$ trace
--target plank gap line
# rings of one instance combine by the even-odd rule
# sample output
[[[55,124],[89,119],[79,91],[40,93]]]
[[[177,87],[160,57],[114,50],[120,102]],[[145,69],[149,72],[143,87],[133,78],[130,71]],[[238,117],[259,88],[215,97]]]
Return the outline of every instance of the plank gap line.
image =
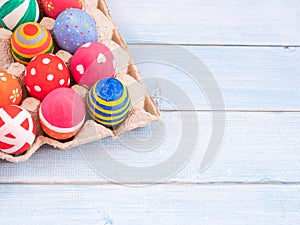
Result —
[[[299,48],[300,46],[300,45],[270,45],[264,44],[260,45],[242,44],[204,44],[190,43],[192,44],[184,43],[146,43],[140,42],[142,43],[131,42],[133,43],[126,43],[130,46],[136,46],[140,45],[151,46],[176,46],[197,47],[197,46],[202,47],[249,47],[266,48],[264,47],[273,48]]]
[[[211,186],[241,186],[262,185],[287,185],[300,186],[300,182],[285,182],[275,181],[273,182],[163,182],[152,184],[154,183],[140,182],[131,183],[127,182],[122,183],[108,182],[1,182],[0,185],[52,185],[145,185],[149,186],[162,185],[190,185]]]
[[[240,113],[300,113],[300,110],[179,110],[173,109],[175,110],[159,110],[162,112],[206,112],[208,113],[213,112],[217,112]]]

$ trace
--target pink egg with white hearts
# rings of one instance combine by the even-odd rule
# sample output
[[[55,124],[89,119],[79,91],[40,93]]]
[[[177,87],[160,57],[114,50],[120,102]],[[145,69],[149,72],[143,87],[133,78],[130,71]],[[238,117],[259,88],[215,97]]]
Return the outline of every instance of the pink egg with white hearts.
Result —
[[[90,42],[81,46],[75,53],[71,63],[71,71],[74,79],[78,84],[88,86],[86,87],[90,88],[98,81],[105,78],[110,78],[114,77],[116,69],[115,60],[113,54],[109,48],[103,44],[95,42]]]

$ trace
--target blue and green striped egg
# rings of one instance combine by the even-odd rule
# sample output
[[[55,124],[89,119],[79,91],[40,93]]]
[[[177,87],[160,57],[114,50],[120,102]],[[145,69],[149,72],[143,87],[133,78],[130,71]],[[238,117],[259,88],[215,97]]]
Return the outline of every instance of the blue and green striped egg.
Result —
[[[37,22],[39,18],[39,8],[38,4],[36,0],[0,0],[0,22],[2,26],[3,27],[12,31],[13,31],[19,26],[25,23],[30,22]]]
[[[129,113],[131,108],[131,102],[128,90],[126,86],[120,81],[114,78],[104,78],[106,79],[99,80],[91,89],[89,93],[88,100],[88,110],[93,119],[97,122],[107,127],[115,128],[119,125],[125,120]]]

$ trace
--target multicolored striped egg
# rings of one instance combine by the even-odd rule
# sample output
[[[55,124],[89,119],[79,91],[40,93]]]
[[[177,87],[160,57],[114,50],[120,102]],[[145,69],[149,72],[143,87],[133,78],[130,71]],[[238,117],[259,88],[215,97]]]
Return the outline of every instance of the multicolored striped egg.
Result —
[[[13,31],[19,26],[27,22],[37,22],[39,18],[39,9],[38,4],[36,0],[0,0],[0,22],[3,27],[12,31]]]
[[[98,36],[96,24],[92,17],[84,11],[77,9],[72,8],[64,11],[58,16],[55,22],[53,30],[55,38],[58,44],[62,49],[67,51],[73,54],[80,46],[86,43],[91,42],[95,42],[98,40]]]
[[[42,3],[45,14],[49,17],[56,19],[59,14],[65,10],[71,8],[75,8],[82,9],[82,1],[80,0],[42,0]]]
[[[73,89],[69,88],[58,88],[53,91],[49,94],[46,97],[42,102],[39,111],[39,117],[42,128],[50,137],[60,140],[65,140],[70,138],[74,136],[81,128],[85,121],[85,116],[86,112],[84,103],[82,99]]]
[[[52,53],[54,49],[53,40],[50,33],[46,28],[41,25],[37,23],[29,22],[31,23],[26,23],[18,27],[13,34],[11,41],[11,48],[12,54],[16,61],[26,65],[30,62],[32,58],[41,54],[46,53]]]
[[[97,82],[91,89],[89,93],[88,100],[88,111],[95,121],[105,126],[109,127],[114,128],[122,123],[126,118],[130,111],[131,105],[130,97],[127,89],[125,85],[118,80],[114,78],[106,78]]]
[[[19,154],[24,152],[28,150],[35,140],[36,134],[36,125],[31,115],[28,111],[21,107],[14,105],[8,105],[0,109],[0,151],[10,154]]]

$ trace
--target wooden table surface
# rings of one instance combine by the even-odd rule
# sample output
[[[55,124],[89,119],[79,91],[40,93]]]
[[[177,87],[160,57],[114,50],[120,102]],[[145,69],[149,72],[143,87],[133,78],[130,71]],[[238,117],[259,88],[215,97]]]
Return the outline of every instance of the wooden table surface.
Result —
[[[268,224],[277,225],[300,224],[300,25],[300,0],[251,0],[247,1],[235,0],[154,0],[150,1],[132,0],[107,0],[113,18],[133,52],[137,47],[150,46],[173,46],[185,48],[199,58],[209,69],[218,83],[224,99],[226,116],[224,137],[218,157],[208,170],[200,172],[200,164],[207,146],[212,126],[211,110],[203,94],[191,79],[178,69],[169,66],[152,63],[138,63],[139,68],[144,78],[157,77],[166,79],[178,84],[192,100],[195,109],[185,108],[173,111],[167,103],[159,98],[160,86],[149,90],[156,97],[166,129],[164,142],[157,151],[145,155],[134,154],[113,140],[107,139],[102,142],[114,158],[125,163],[140,166],[156,164],[167,158],[181,136],[180,115],[188,117],[192,114],[197,114],[199,122],[199,134],[196,150],[192,157],[180,171],[160,184],[135,187],[126,185],[117,185],[99,175],[86,163],[79,148],[59,152],[45,145],[27,162],[20,164],[0,163],[0,225],[14,224],[46,224],[145,225],[164,224],[168,225],[229,224]],[[149,127],[132,132],[136,136],[141,137],[149,135]],[[83,146],[83,148],[97,148],[99,142]],[[187,60],[178,54],[178,63]],[[195,126],[194,121],[190,120],[189,127]]]

